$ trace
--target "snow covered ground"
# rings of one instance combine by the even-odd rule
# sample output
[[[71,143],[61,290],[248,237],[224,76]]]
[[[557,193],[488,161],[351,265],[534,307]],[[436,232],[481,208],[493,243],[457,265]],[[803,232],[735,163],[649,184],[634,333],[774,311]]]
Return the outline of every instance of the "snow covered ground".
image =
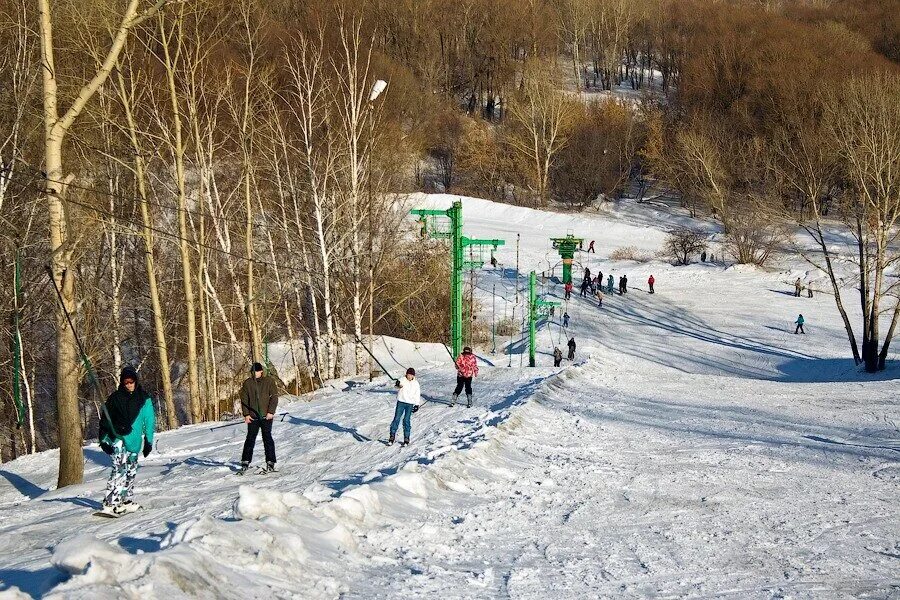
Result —
[[[552,214],[465,198],[465,232],[472,237],[506,237],[498,269],[484,269],[475,276],[482,320],[523,315],[525,280],[514,275],[518,232],[520,272],[561,270],[547,237],[571,232],[597,241],[597,255],[579,255],[580,266],[629,276],[629,295],[606,297],[603,308],[577,296],[538,329],[538,368],[529,369],[521,336],[498,338],[496,354],[483,347],[474,408],[446,405],[455,375],[443,346],[381,339],[376,352],[395,376],[406,366],[417,367],[428,402],[413,418],[413,446],[403,449],[383,445],[395,401],[389,380],[338,382],[303,399],[283,398],[275,431],[281,474],[241,478],[230,474],[243,440],[244,426],[210,424],[164,433],[138,474],[137,496],[149,509],[112,522],[89,517],[101,498],[108,458],[95,447],[86,447],[86,483],[54,491],[56,452],[45,452],[0,467],[0,596],[90,598],[336,598],[675,598],[900,598],[900,418],[896,364],[875,378],[859,373],[850,360],[845,336],[831,297],[793,298],[789,284],[798,276],[816,278],[803,263],[782,260],[774,272],[712,264],[683,267],[605,259],[613,249],[629,245],[649,254],[657,251],[668,227],[687,218],[661,206],[621,204],[601,214]],[[576,360],[553,369],[550,353],[573,335],[578,343]],[[449,196],[414,197],[415,205],[448,206]],[[801,311],[807,319],[807,336],[793,335],[792,322]],[[560,287],[549,278],[542,288],[560,301]],[[657,294],[646,294],[648,274],[655,274]],[[572,318],[567,330],[558,323],[563,310]]]

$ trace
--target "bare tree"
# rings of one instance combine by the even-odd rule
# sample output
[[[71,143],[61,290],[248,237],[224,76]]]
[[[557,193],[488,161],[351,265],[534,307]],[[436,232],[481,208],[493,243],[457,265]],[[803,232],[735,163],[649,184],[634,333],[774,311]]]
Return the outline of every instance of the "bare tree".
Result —
[[[706,249],[706,234],[686,227],[680,227],[671,231],[664,242],[664,246],[669,255],[675,260],[678,265],[689,265],[692,257]]]

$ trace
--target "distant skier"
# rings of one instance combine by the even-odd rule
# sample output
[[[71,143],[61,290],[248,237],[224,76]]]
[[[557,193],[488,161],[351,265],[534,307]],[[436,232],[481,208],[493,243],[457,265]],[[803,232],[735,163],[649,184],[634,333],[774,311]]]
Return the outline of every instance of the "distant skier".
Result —
[[[808,298],[813,298],[813,290],[811,286],[807,286],[807,290]]]
[[[701,254],[701,262],[706,262],[707,255],[705,249]]]
[[[139,384],[136,370],[129,366],[121,371],[119,388],[107,399],[99,426],[99,440],[101,448],[112,457],[112,469],[108,481],[100,515],[115,517],[140,509],[140,505],[133,501],[133,490],[138,464],[138,453],[148,456],[152,449],[155,426],[155,416],[152,399]]]
[[[573,285],[571,282],[567,282],[564,286],[565,294],[565,300],[569,300],[571,296],[572,288],[573,290]]]
[[[654,294],[654,287],[655,279],[652,273],[648,279],[649,291],[650,294]]]
[[[794,296],[796,297],[800,297],[803,286],[802,285],[801,278],[798,277],[795,282],[794,284],[795,290]]]
[[[272,378],[265,376],[263,366],[256,361],[252,367],[252,375],[244,381],[239,393],[244,420],[247,425],[247,433],[242,451],[241,464],[238,474],[242,475],[248,470],[251,462],[257,436],[261,430],[263,441],[266,465],[258,470],[261,475],[276,471],[276,458],[274,441],[272,435],[273,418],[278,406],[278,393],[276,383]]]
[[[584,272],[584,279],[590,281],[591,277],[591,272],[589,268],[587,267],[585,267]]]
[[[563,355],[561,350],[557,347],[555,347],[553,353],[554,367],[560,367],[563,359]]]
[[[568,359],[573,361],[575,356],[576,342],[573,336],[568,342],[567,347],[568,345]]]
[[[492,252],[490,258],[490,263],[493,268],[496,268],[498,263],[496,258]]]
[[[590,279],[586,277],[582,282],[580,288],[580,293],[581,297],[586,297],[590,286]]]
[[[595,244],[594,240],[591,240],[587,251],[589,253],[595,253],[595,249],[594,244]]]
[[[611,295],[614,293],[614,278],[612,274],[609,274],[607,281],[607,293]]]
[[[625,281],[624,276],[620,276],[619,278],[618,287],[618,291],[619,295],[623,295],[624,293],[625,285]]]
[[[800,314],[795,322],[796,327],[795,328],[795,334],[802,333],[800,334],[805,334],[804,327],[805,320],[802,314]]]
[[[470,347],[465,347],[460,355],[455,362],[457,370],[457,382],[452,399],[451,406],[454,406],[458,399],[460,392],[465,388],[467,403],[467,407],[471,407],[472,403],[472,378],[478,375],[478,371],[477,360]]]
[[[422,403],[420,385],[415,376],[415,368],[409,367],[406,372],[404,378],[396,381],[395,385],[398,389],[394,417],[390,426],[388,444],[392,445],[395,441],[396,433],[402,421],[404,437],[403,446],[409,445],[411,434],[411,414],[417,412]]]
[[[603,299],[603,293],[602,289],[598,289],[595,295],[598,300],[598,307],[602,307]]]
[[[569,323],[570,317],[568,313],[566,311],[563,316],[563,328],[567,328]]]
[[[621,280],[622,286],[622,291],[623,293],[627,293],[627,284],[628,282],[627,275],[623,275]]]

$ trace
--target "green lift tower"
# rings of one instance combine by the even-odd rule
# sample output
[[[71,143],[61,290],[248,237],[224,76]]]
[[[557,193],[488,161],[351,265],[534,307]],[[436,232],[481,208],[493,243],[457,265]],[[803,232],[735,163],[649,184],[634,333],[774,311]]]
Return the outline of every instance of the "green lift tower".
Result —
[[[559,306],[559,302],[548,301],[538,298],[536,288],[536,271],[531,271],[529,277],[529,366],[532,367],[536,366],[535,356],[536,352],[535,345],[536,327],[536,323],[539,317],[546,316],[549,312],[551,307]]]
[[[475,239],[462,236],[462,203],[457,199],[449,209],[413,209],[410,214],[417,215],[422,226],[422,236],[449,239],[451,244],[451,283],[450,340],[454,359],[461,353],[463,341],[463,270],[481,268],[484,264],[481,254],[482,248],[489,247],[493,250],[506,243],[501,239]],[[440,220],[449,219],[446,228]],[[469,259],[465,260],[467,248],[469,252]],[[477,258],[474,253],[477,248]]]
[[[553,248],[558,250],[563,262],[563,284],[572,283],[572,267],[575,251],[581,248],[583,242],[583,238],[576,238],[573,234],[569,234],[564,237],[551,238],[553,244]]]

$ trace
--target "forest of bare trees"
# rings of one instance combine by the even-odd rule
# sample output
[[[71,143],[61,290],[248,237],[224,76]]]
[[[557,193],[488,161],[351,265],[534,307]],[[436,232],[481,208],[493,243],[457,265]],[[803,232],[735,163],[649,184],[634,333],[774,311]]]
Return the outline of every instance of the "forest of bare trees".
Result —
[[[736,261],[763,263],[797,225],[819,243],[820,252],[803,252],[839,286],[824,229],[836,223],[857,240],[861,324],[852,323],[836,295],[855,359],[872,372],[883,367],[900,312],[898,282],[884,273],[899,262],[900,174],[900,9],[897,0],[814,2],[714,2],[710,0],[344,0],[96,0],[9,0],[0,5],[0,298],[0,371],[0,460],[59,446],[61,486],[82,481],[82,441],[96,435],[97,409],[124,364],[136,365],[166,428],[218,418],[231,411],[234,392],[252,362],[266,360],[268,343],[288,343],[294,371],[280,375],[291,392],[313,389],[351,365],[360,374],[369,366],[360,342],[370,333],[437,341],[447,334],[447,267],[443,250],[408,239],[403,221],[404,192],[439,190],[531,205],[582,207],[622,192],[634,178],[651,178],[677,193],[685,207],[720,219]],[[879,331],[879,318],[888,314],[889,330]]]

